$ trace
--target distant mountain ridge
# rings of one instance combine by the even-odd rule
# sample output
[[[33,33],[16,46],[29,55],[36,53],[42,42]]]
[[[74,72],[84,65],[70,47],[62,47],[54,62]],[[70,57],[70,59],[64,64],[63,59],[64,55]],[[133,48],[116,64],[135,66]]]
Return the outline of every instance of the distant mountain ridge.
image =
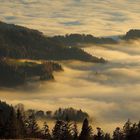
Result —
[[[123,39],[128,40],[129,40],[132,39],[130,40],[135,39],[139,39],[140,37],[140,30],[138,29],[133,29],[129,30],[126,34],[126,35],[123,36]]]
[[[109,37],[104,38],[106,37],[94,37],[93,35],[87,34],[69,34],[67,35],[61,36],[61,35],[50,37],[50,39],[54,41],[58,41],[58,42],[67,46],[75,46],[85,44],[114,44],[118,42],[114,39]]]
[[[70,47],[75,47],[76,45],[76,47],[80,46],[78,47],[84,46],[88,44],[98,45],[107,44],[116,44],[120,42],[122,40],[132,40],[139,39],[140,37],[140,30],[138,29],[133,29],[129,30],[125,35],[119,35],[103,37],[96,37],[90,34],[72,34],[62,35],[58,35],[51,37],[47,37],[51,40],[55,42],[57,42],[61,44],[65,44],[63,45]]]
[[[34,59],[53,60],[80,60],[82,61],[102,63],[106,61],[102,58],[98,58],[89,54],[85,52],[81,49],[75,47],[71,48],[65,46],[65,44],[59,42],[54,40],[49,37],[47,37],[40,32],[39,31],[20,26],[12,24],[8,24],[3,22],[0,22],[0,56],[3,57],[17,58],[30,59]]]

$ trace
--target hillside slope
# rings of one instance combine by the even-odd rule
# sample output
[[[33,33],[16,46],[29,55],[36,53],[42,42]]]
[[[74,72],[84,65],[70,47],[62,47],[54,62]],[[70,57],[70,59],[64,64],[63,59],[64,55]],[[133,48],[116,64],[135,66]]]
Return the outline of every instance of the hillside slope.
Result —
[[[140,39],[140,30],[138,29],[133,29],[129,30],[126,34],[126,35],[123,36],[123,39],[128,40],[136,39]]]
[[[68,34],[70,35],[60,36],[62,35],[50,37],[51,40],[60,42],[61,43],[65,45],[66,46],[74,46],[88,44],[115,44],[118,42],[113,39],[108,37],[104,38],[105,37],[94,37],[93,35],[87,34]]]
[[[52,40],[44,35],[40,32],[36,30],[34,30],[27,28],[11,24],[7,24],[3,22],[0,22],[0,56],[3,57],[17,58],[36,59],[55,60],[78,60],[92,62],[105,62],[105,60],[101,58],[102,59],[100,59],[89,54],[78,48],[73,47],[75,48],[64,47],[66,46],[62,44]]]

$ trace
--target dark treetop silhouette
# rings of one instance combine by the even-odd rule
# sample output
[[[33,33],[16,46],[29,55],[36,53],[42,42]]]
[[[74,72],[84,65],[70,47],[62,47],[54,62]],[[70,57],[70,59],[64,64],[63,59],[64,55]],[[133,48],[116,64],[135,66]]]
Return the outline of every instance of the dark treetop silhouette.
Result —
[[[25,114],[23,107],[20,105],[15,108],[9,105],[4,102],[0,102],[0,139],[7,139],[32,138],[36,138],[50,140],[139,140],[140,136],[140,122],[138,123],[131,123],[129,119],[122,128],[117,127],[114,131],[112,137],[108,133],[104,133],[104,132],[101,128],[97,127],[97,132],[93,131],[91,126],[89,124],[89,120],[85,118],[83,121],[82,129],[80,133],[78,133],[77,125],[76,122],[69,121],[68,117],[67,116],[65,120],[61,120],[59,119],[57,120],[53,129],[52,132],[49,129],[49,127],[45,121],[44,124],[42,128],[39,127],[34,114],[31,114],[27,116]]]
[[[85,52],[81,49],[75,47],[73,48],[66,47],[65,44],[62,44],[47,37],[40,32],[36,30],[34,30],[20,26],[15,25],[11,24],[7,24],[3,22],[0,22],[0,57],[20,58],[29,59],[34,59],[39,60],[37,59],[48,60],[79,60],[83,61],[100,63],[104,63],[106,61],[102,58],[98,58],[89,54]]]

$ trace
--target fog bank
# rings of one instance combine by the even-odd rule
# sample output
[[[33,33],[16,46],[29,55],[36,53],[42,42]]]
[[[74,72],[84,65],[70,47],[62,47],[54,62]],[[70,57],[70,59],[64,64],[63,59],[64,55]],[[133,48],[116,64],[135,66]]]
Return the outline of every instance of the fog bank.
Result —
[[[140,87],[140,45],[139,40],[138,42],[128,43],[130,44],[122,43],[118,45],[94,46],[87,46],[84,50],[96,55],[104,57],[108,60],[108,64],[97,64],[75,61],[70,61],[60,62],[64,68],[64,72],[54,73],[56,81],[47,82],[31,83],[23,88],[15,89],[1,89],[0,94],[1,100],[4,100],[10,103],[15,104],[22,102],[26,108],[30,108],[46,110],[53,110],[59,107],[73,107],[77,109],[81,109],[89,113],[93,120],[93,126],[100,126],[107,131],[118,126],[125,122],[128,118],[134,121],[139,120],[140,110],[140,93],[139,95]]]

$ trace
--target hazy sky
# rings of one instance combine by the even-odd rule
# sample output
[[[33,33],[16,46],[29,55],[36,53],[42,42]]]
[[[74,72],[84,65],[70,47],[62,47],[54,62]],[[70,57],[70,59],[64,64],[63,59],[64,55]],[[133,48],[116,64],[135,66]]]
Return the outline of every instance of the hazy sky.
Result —
[[[132,28],[140,28],[140,10],[139,6],[140,4],[140,0],[0,0],[0,20],[10,23],[13,23],[41,30],[47,35],[62,34],[70,33],[74,32],[79,33],[89,33],[94,34],[97,36],[106,36],[111,35],[122,34]]]

